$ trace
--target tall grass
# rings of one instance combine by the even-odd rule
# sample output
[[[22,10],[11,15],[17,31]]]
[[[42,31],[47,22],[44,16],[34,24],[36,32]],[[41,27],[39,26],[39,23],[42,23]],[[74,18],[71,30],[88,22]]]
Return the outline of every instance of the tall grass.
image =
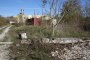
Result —
[[[53,36],[52,35],[52,28],[48,28],[41,26],[19,26],[21,27],[16,27],[11,29],[9,32],[11,36],[10,35],[11,39],[15,40],[13,39],[17,40],[15,39],[18,38],[18,34],[23,32],[27,33],[27,35],[28,39],[39,38],[39,39],[42,38],[52,38]],[[55,31],[55,36],[54,37],[59,37],[59,32]]]

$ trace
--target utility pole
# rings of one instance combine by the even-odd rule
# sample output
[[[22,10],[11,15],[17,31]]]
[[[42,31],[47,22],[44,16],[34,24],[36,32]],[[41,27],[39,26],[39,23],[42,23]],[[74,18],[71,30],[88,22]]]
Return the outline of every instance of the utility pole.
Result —
[[[36,9],[34,9],[34,18],[36,15]]]
[[[52,27],[53,29],[52,34],[54,40],[55,32],[55,25],[57,24],[57,20],[55,19],[52,20],[52,23],[53,26]]]

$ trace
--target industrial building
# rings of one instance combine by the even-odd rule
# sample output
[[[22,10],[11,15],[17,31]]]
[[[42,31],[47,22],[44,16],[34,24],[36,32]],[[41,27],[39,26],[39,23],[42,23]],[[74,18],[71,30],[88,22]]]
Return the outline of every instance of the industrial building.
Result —
[[[48,25],[48,22],[50,26],[50,17],[49,16],[37,15],[36,14],[32,15],[26,15],[25,16],[24,11],[25,10],[21,9],[20,13],[15,16],[13,17],[15,17],[18,24],[22,23],[27,25],[40,26],[46,24]]]

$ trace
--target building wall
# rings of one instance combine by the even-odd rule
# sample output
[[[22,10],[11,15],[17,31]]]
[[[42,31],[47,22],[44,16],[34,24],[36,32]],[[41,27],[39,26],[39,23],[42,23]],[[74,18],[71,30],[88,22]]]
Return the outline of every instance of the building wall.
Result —
[[[42,18],[34,18],[34,26],[41,26],[42,24]]]

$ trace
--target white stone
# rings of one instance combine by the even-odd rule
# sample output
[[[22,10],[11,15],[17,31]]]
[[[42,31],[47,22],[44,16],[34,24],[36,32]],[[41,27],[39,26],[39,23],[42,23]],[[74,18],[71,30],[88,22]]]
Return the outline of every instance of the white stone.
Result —
[[[21,33],[21,38],[23,39],[27,39],[27,37],[26,33]]]

